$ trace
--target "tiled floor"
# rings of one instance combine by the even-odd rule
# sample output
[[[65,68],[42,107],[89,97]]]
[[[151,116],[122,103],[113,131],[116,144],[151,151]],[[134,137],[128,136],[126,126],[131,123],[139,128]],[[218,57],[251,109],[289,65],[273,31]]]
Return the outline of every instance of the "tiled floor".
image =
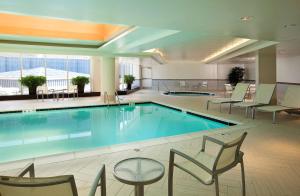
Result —
[[[205,108],[205,104],[207,97],[173,97],[165,96],[149,91],[143,90],[124,98],[123,101],[130,100],[151,100],[202,113],[213,115],[243,123],[243,125],[227,129],[245,129],[249,133],[242,148],[245,154],[245,162],[247,195],[252,196],[300,196],[300,117],[288,115],[283,113],[278,116],[278,124],[271,124],[271,115],[259,113],[256,120],[248,119],[244,117],[244,110],[233,109],[233,114],[228,115],[226,106],[220,114],[218,107],[214,106],[207,112]],[[134,145],[125,148],[121,147],[112,148],[106,153],[54,163],[42,164],[36,164],[36,176],[49,176],[67,174],[74,174],[80,195],[86,195],[101,164],[105,164],[107,168],[107,184],[108,196],[120,196],[133,195],[133,187],[119,182],[112,177],[112,169],[115,163],[127,157],[140,156],[148,157],[156,159],[162,162],[166,168],[166,173],[161,181],[145,187],[145,195],[162,196],[167,195],[167,173],[169,153],[170,148],[175,148],[192,155],[198,152],[201,145],[203,133],[180,137],[176,137],[153,141],[137,144],[141,150],[139,153],[133,150]],[[36,103],[36,101],[20,101],[0,102],[0,111],[8,110],[53,107],[60,107],[82,105],[98,104],[102,103],[99,98],[83,98],[79,100],[59,102],[48,101]],[[215,195],[214,190],[214,186],[204,186],[188,175],[178,170],[175,170],[175,179],[174,183],[175,191],[174,195],[193,196],[206,196]],[[220,176],[220,191],[222,196],[230,196],[241,195],[240,174],[240,168],[238,167]],[[14,174],[17,169],[13,169],[0,172],[2,174]]]

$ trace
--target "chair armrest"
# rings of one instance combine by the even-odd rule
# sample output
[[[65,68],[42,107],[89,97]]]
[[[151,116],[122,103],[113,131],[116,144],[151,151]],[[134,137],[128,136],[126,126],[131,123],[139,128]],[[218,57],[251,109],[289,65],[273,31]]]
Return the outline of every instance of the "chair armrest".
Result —
[[[106,196],[106,186],[105,169],[105,165],[103,165],[97,175],[96,178],[95,178],[91,188],[88,196],[95,196],[97,189],[100,185],[101,189],[101,196]]]
[[[203,137],[202,147],[201,151],[203,152],[205,151],[206,143],[207,140],[213,143],[217,144],[221,146],[225,145],[225,144],[224,142],[212,137],[206,135],[204,136]]]
[[[29,163],[31,164],[26,165],[22,170],[17,176],[19,177],[23,177],[28,173],[29,173],[29,177],[35,178],[33,177],[35,177],[35,174],[34,163]]]
[[[186,154],[174,149],[172,149],[170,150],[171,156],[174,156],[176,154],[180,156],[189,161],[190,161],[196,165],[200,167],[204,170],[211,174],[212,172],[212,170],[207,167],[193,158]]]

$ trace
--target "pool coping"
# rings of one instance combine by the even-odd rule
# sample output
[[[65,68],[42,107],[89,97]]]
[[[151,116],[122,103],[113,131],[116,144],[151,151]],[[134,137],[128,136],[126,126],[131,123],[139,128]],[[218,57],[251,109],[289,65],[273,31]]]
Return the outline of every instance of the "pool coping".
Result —
[[[88,149],[85,149],[77,151],[63,153],[59,153],[51,155],[40,156],[32,158],[25,159],[0,163],[0,171],[3,171],[11,169],[22,168],[27,164],[33,162],[38,165],[42,164],[46,164],[77,159],[94,156],[99,156],[104,154],[117,152],[127,150],[138,148],[170,143],[180,141],[194,139],[201,137],[205,134],[215,134],[221,131],[233,131],[231,130],[246,128],[243,123],[222,118],[211,115],[198,112],[191,110],[178,107],[168,104],[157,101],[137,101],[133,103],[140,104],[147,104],[152,103],[179,111],[185,112],[189,114],[194,115],[211,120],[223,123],[229,125],[224,128],[218,128],[211,130],[206,130],[176,135],[164,137],[154,138],[139,141],[131,142],[120,144],[116,144]],[[35,110],[38,111],[60,110],[65,109],[87,108],[98,107],[110,107],[104,104],[102,105],[76,106],[69,107],[49,108],[42,108]],[[24,112],[21,110],[15,110],[17,111],[1,112],[0,114],[7,113],[17,113]],[[127,105],[131,102],[127,103],[115,104],[109,104],[112,105]]]

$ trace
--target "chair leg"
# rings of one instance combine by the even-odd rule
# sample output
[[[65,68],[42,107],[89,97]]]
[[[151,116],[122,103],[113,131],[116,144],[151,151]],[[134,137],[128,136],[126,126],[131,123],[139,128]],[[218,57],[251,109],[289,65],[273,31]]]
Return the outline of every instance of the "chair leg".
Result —
[[[276,112],[273,112],[273,118],[272,123],[275,124],[276,122]]]
[[[252,119],[254,120],[255,119],[256,111],[255,107],[253,107],[252,110]]]
[[[215,179],[215,186],[216,196],[219,196],[219,187],[218,176],[216,176]]]
[[[209,107],[209,103],[210,101],[208,99],[207,104],[207,108],[206,108],[208,111]]]
[[[245,176],[244,165],[243,160],[242,158],[240,165],[241,163],[241,169],[242,183],[242,195],[245,196],[246,194]]]
[[[229,114],[231,114],[232,106],[231,102],[229,105]]]
[[[105,173],[105,166],[104,169],[102,176],[103,175],[101,179],[101,196],[106,196],[106,179],[105,175],[106,171]]]
[[[248,116],[248,107],[246,107],[245,112],[246,119]]]
[[[173,196],[173,182],[174,166],[174,153],[172,152],[170,152],[169,163],[169,168],[168,183],[168,196]]]

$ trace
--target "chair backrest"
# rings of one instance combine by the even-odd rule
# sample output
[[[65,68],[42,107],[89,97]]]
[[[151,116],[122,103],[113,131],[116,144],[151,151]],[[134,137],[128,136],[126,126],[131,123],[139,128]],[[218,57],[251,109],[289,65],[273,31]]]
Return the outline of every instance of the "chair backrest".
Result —
[[[233,88],[231,84],[224,84],[225,90],[226,91],[232,91],[233,89]]]
[[[209,85],[208,84],[208,82],[206,81],[202,81],[202,85],[205,86]]]
[[[39,91],[43,91],[43,93],[47,93],[48,89],[46,85],[41,85],[43,86],[37,86],[36,90]]]
[[[296,108],[300,108],[300,86],[296,85],[289,85],[284,95],[284,97],[281,104],[280,105],[287,107]]]
[[[185,87],[186,86],[186,82],[184,81],[179,81],[180,88],[181,87]]]
[[[68,88],[69,93],[70,91],[75,92],[73,91],[78,90],[78,86],[76,85],[74,85],[70,84]]]
[[[249,85],[248,83],[238,83],[232,93],[231,99],[237,101],[243,101],[244,98],[247,92]]]
[[[50,177],[40,178],[16,177],[0,176],[0,195],[3,196],[54,196],[52,195],[59,196],[78,196],[77,190],[75,182],[73,175],[67,175],[63,176]]]
[[[259,84],[257,88],[255,97],[254,102],[256,103],[265,104],[269,104],[270,102],[275,89],[276,84]]]
[[[220,150],[215,162],[214,166],[214,170],[220,171],[225,170],[228,168],[231,168],[232,165],[237,163],[239,158],[240,148],[247,134],[247,132],[236,132],[236,133],[229,136],[232,139],[224,144]]]

